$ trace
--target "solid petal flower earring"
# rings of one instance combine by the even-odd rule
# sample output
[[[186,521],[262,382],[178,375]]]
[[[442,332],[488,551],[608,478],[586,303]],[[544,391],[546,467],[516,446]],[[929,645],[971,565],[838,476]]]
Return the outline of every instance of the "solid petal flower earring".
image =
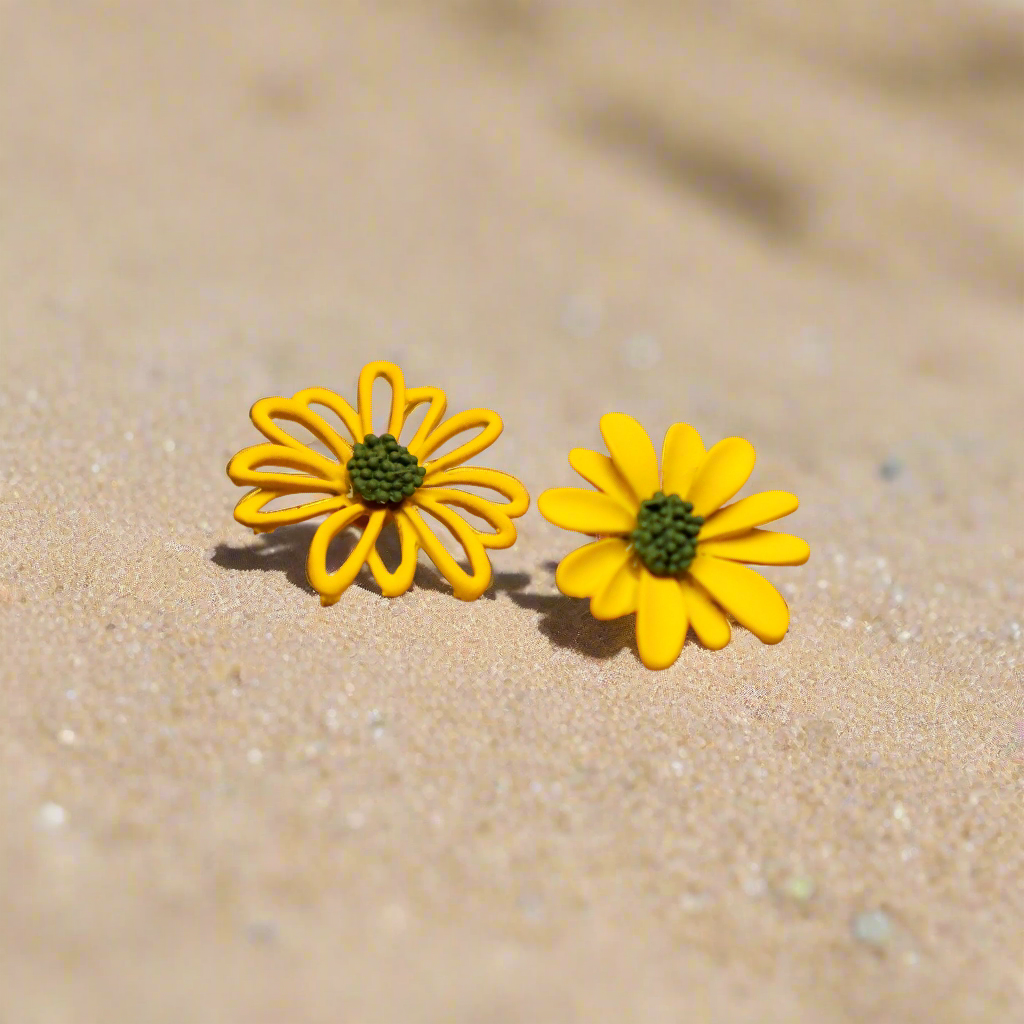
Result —
[[[444,392],[435,387],[406,388],[401,368],[389,362],[377,361],[364,366],[358,380],[358,411],[343,398],[324,388],[306,388],[289,398],[273,397],[260,400],[250,410],[251,420],[269,441],[240,451],[228,462],[227,473],[235,484],[255,487],[235,506],[234,519],[260,533],[328,514],[312,538],[307,559],[307,576],[325,606],[336,602],[366,563],[385,597],[400,596],[411,587],[421,547],[451,584],[456,597],[468,601],[480,597],[493,579],[487,549],[504,549],[513,545],[518,534],[512,520],[525,514],[530,495],[517,479],[497,470],[462,465],[494,442],[504,429],[499,414],[487,409],[468,410],[441,423],[448,403]],[[371,389],[378,377],[387,380],[392,390],[387,434],[373,435]],[[361,536],[341,566],[332,573],[326,569],[327,550],[333,539],[350,527],[361,528]],[[394,522],[402,554],[397,569],[388,571],[376,548],[384,526]],[[443,525],[462,548],[471,568],[468,573],[442,545],[423,515]],[[334,456],[321,455],[288,433],[278,421],[294,422],[310,431]],[[412,409],[427,404],[426,414],[414,436],[403,445],[399,439]],[[322,498],[296,506],[263,511],[275,499],[298,494],[325,494]],[[480,432],[447,454],[430,459],[437,450],[463,432],[476,428]],[[456,488],[458,484],[493,490],[508,500],[496,503]],[[336,414],[352,441],[343,437],[312,407],[316,404]],[[479,532],[453,510],[460,508],[485,521],[495,532]]]
[[[739,437],[725,438],[707,451],[694,427],[678,422],[669,429],[664,442],[660,475],[656,451],[644,428],[628,414],[610,413],[601,418],[600,428],[611,457],[577,447],[568,454],[571,467],[598,490],[558,488],[545,491],[538,499],[538,511],[556,526],[600,538],[563,558],[556,571],[556,584],[567,597],[590,598],[593,617],[608,620],[636,612],[637,648],[644,665],[652,669],[668,668],[678,658],[690,626],[704,647],[717,650],[727,645],[732,635],[726,612],[766,644],[779,643],[789,628],[789,611],[784,599],[764,577],[739,563],[797,566],[808,561],[810,547],[799,537],[758,528],[794,512],[800,503],[795,495],[780,491],[762,492],[725,505],[746,484],[755,463],[754,447]]]

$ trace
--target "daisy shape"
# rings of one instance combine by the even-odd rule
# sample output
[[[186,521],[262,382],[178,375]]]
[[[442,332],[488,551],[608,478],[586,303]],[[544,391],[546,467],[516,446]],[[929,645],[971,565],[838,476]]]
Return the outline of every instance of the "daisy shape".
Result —
[[[379,360],[366,365],[359,375],[357,411],[343,398],[326,388],[307,388],[290,397],[263,398],[252,407],[249,417],[269,441],[240,451],[228,462],[227,474],[235,484],[254,487],[233,510],[236,521],[260,534],[327,514],[312,539],[307,558],[307,577],[325,605],[334,604],[367,563],[384,596],[398,597],[411,587],[421,547],[452,586],[456,597],[468,601],[479,597],[491,583],[492,571],[487,550],[509,548],[518,536],[512,519],[522,516],[529,506],[529,495],[518,479],[497,470],[462,465],[494,442],[504,427],[497,412],[475,408],[442,421],[448,403],[444,392],[434,386],[407,388],[399,366]],[[392,386],[388,431],[379,437],[372,433],[372,385],[380,377]],[[341,566],[333,572],[327,571],[326,556],[331,541],[350,526],[361,530],[361,536]],[[376,550],[379,537],[389,522],[396,527],[401,551],[400,564],[391,572]],[[428,524],[427,517],[445,528],[463,550],[470,566],[468,572],[450,555]],[[334,458],[318,453],[284,429],[280,421],[302,425],[328,449]],[[325,494],[323,498],[295,506],[264,511],[265,506],[284,495]],[[426,414],[414,435],[404,445],[398,440],[412,410],[426,404]],[[479,432],[449,453],[430,459],[438,449],[464,432],[477,428]],[[508,500],[497,503],[458,489],[457,484],[493,490]],[[461,509],[489,524],[494,533],[476,531],[455,509]],[[340,421],[350,438],[343,437],[313,406],[330,410]]]
[[[756,458],[752,444],[738,437],[725,438],[706,451],[697,431],[689,424],[675,423],[665,435],[660,475],[656,450],[642,426],[628,414],[611,413],[601,417],[600,428],[611,457],[577,447],[568,454],[571,467],[598,490],[558,488],[545,491],[538,499],[538,511],[555,526],[600,538],[563,558],[556,571],[556,584],[567,597],[590,598],[593,617],[604,620],[636,613],[637,645],[642,662],[650,669],[663,669],[676,662],[690,626],[705,648],[722,649],[732,637],[726,613],[767,644],[779,643],[789,628],[789,612],[785,600],[763,576],[739,563],[798,566],[809,559],[809,545],[799,537],[757,528],[794,512],[800,503],[795,495],[780,491],[762,492],[725,505],[747,482]]]

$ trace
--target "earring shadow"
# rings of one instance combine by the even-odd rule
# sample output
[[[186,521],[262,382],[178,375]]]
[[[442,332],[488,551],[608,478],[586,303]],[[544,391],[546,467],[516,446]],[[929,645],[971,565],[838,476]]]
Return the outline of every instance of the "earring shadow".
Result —
[[[317,593],[307,580],[305,568],[307,551],[318,526],[315,522],[279,527],[274,533],[261,535],[254,545],[217,544],[209,561],[222,568],[239,571],[282,572],[290,583],[309,594]],[[482,597],[493,601],[499,592],[511,593],[525,588],[530,582],[529,574],[512,572],[494,573],[491,585]],[[358,539],[358,534],[347,531],[332,543],[327,558],[327,572],[335,572],[352,551]],[[451,594],[451,587],[436,570],[418,563],[414,579],[414,587],[430,591]],[[377,550],[385,564],[392,567],[399,562],[401,555],[398,539],[389,531],[382,534],[377,544]],[[353,584],[368,592],[381,597],[381,590],[365,565]],[[468,565],[460,561],[460,565],[468,571]]]
[[[492,584],[481,597],[494,601],[499,593],[506,593],[519,607],[539,613],[538,629],[554,645],[600,661],[610,659],[624,649],[630,649],[638,657],[632,616],[609,621],[595,620],[590,614],[587,601],[554,594],[521,593],[531,582],[531,576],[521,572],[494,573]],[[262,535],[252,545],[217,544],[209,561],[222,568],[237,571],[281,572],[292,585],[311,595],[317,594],[305,576],[306,554],[317,527],[316,522],[281,527],[272,533]],[[451,587],[435,569],[418,563],[413,586],[428,591],[451,594]],[[327,565],[329,573],[335,571],[349,555],[359,536],[350,530],[331,545]],[[396,565],[400,558],[400,547],[396,537],[386,531],[378,542],[378,551],[386,565]],[[365,566],[353,584],[380,597],[381,590]],[[550,560],[541,567],[552,574],[558,563]]]
[[[630,616],[608,621],[597,620],[592,617],[586,600],[567,597],[560,594],[548,595],[512,593],[509,598],[519,606],[540,613],[538,628],[555,646],[571,650],[593,659],[608,660],[624,649],[631,649],[638,658],[635,638],[635,630]]]
[[[209,561],[222,568],[239,571],[282,572],[290,583],[309,594],[317,593],[305,577],[305,553],[316,529],[316,525],[300,524],[295,526],[282,527],[272,533],[260,535],[256,543],[252,545],[239,545],[228,543],[218,543]],[[350,544],[346,553],[352,549]]]
[[[624,649],[630,649],[638,659],[633,616],[628,616],[608,621],[594,619],[590,613],[588,601],[569,597],[559,593],[546,595],[513,593],[509,595],[518,606],[540,613],[538,628],[555,646],[571,650],[593,659],[608,660]],[[559,562],[551,560],[542,563],[542,568],[553,576]]]

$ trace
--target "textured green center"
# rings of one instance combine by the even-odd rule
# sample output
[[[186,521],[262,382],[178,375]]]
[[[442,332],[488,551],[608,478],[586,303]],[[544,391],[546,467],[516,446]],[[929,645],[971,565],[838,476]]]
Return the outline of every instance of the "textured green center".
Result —
[[[414,493],[424,478],[425,468],[419,466],[417,459],[390,434],[381,435],[367,434],[363,442],[355,444],[352,457],[347,465],[354,492],[368,503],[385,505],[399,503]]]
[[[695,557],[697,535],[705,520],[701,517],[692,515],[693,505],[674,494],[666,495],[660,491],[641,503],[636,529],[628,536],[640,560],[651,573],[658,576],[674,576],[686,572]]]

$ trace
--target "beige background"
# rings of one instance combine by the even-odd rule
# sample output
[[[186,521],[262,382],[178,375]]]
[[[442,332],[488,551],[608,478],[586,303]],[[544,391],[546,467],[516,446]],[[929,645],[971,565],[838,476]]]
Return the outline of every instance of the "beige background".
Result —
[[[1024,1020],[1024,579],[1022,407],[1024,400],[1024,28],[1020,3],[936,0],[799,2],[342,2],[1,0],[0,10],[0,1016],[2,1024],[553,1024],[565,1022],[1007,1022]],[[806,567],[769,571],[791,602],[792,632],[774,648],[742,632],[719,654],[689,643],[673,670],[649,674],[636,659],[632,619],[603,625],[553,588],[552,565],[578,542],[529,512],[514,550],[495,553],[496,587],[472,606],[456,602],[426,565],[409,595],[388,603],[366,579],[325,610],[304,582],[305,526],[257,539],[234,524],[226,458],[259,439],[246,414],[255,399],[320,383],[353,398],[359,366],[381,356],[399,360],[411,382],[444,386],[452,410],[488,404],[503,414],[507,432],[485,458],[540,490],[573,483],[567,450],[598,445],[601,412],[628,411],[659,439],[674,419],[695,423],[708,443],[736,433],[756,444],[760,460],[747,490],[794,489],[804,504],[784,525],[813,546]]]

